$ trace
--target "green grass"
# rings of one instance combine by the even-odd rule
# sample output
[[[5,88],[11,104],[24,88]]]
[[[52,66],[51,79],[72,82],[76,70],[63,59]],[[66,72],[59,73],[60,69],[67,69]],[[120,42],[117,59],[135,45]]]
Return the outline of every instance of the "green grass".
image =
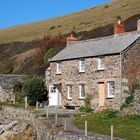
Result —
[[[88,122],[88,131],[101,134],[110,135],[110,129],[111,125],[114,125],[114,136],[122,138],[125,138],[127,140],[139,140],[140,138],[140,117],[138,116],[129,116],[123,117],[115,116],[115,115],[111,117],[108,116],[103,113],[95,113],[97,114],[87,115],[89,116],[77,117],[74,121],[74,123],[78,128],[83,129],[84,129],[84,121],[87,120]]]

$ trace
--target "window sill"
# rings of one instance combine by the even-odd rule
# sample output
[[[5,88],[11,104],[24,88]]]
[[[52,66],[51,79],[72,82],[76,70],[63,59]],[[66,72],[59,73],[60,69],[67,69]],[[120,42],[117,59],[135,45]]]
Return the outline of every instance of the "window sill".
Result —
[[[114,99],[114,97],[108,97],[105,99]]]
[[[85,71],[80,71],[77,73],[85,73]]]
[[[105,71],[105,69],[97,69],[97,71]]]
[[[67,101],[72,101],[72,98],[67,98]]]
[[[62,75],[62,73],[56,73],[56,75]]]

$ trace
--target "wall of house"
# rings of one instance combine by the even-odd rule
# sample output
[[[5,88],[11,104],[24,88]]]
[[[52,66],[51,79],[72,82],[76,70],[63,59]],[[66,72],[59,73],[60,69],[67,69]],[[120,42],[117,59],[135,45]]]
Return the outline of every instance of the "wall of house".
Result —
[[[85,84],[86,96],[91,96],[92,100],[92,107],[97,110],[99,106],[99,102],[98,83],[103,82],[104,82],[105,86],[105,108],[110,108],[119,109],[120,103],[120,55],[118,54],[119,55],[115,55],[105,56],[105,70],[103,71],[99,71],[98,68],[98,57],[90,58],[86,58],[85,61],[85,73],[80,73],[79,70],[79,59],[63,61],[62,64],[62,74],[57,76],[56,71],[56,64],[55,62],[50,64],[50,73],[48,70],[46,73],[46,82],[47,86],[52,85],[56,83],[61,83],[61,85],[62,105],[66,105],[67,102],[70,105],[80,105],[80,106],[84,104],[84,100],[79,99],[79,84]],[[115,97],[112,99],[107,99],[107,82],[110,81],[114,81],[115,83]],[[68,100],[67,97],[67,85],[72,85],[73,95],[73,96],[72,100]]]
[[[128,79],[128,84],[131,85],[131,83],[132,83],[137,80],[139,80],[140,82],[140,37],[136,42],[131,45],[133,47],[131,47],[125,52],[124,53],[122,56],[123,63],[122,74],[123,78]]]

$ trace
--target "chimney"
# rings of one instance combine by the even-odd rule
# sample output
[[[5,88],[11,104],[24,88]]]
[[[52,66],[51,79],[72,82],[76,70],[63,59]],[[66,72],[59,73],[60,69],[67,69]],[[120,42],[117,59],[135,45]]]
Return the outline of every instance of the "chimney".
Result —
[[[140,18],[137,22],[137,31],[139,31],[140,33]]]
[[[66,39],[66,44],[69,45],[70,45],[78,41],[78,39],[76,37],[76,33],[72,31]]]
[[[117,17],[117,22],[118,23],[114,24],[114,35],[124,33],[125,32],[125,28],[124,24],[121,23],[121,17]]]

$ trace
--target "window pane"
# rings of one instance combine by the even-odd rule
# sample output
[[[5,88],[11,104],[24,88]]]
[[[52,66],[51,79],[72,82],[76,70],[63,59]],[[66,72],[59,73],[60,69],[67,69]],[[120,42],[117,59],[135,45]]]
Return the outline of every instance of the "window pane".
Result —
[[[83,97],[81,98],[85,97],[85,85],[80,85],[80,97]]]
[[[112,81],[108,83],[108,96],[110,97],[114,97],[115,93],[115,83],[116,82]]]
[[[100,69],[104,69],[105,67],[105,61],[104,57],[100,57],[99,60],[98,68]]]
[[[83,59],[81,59],[79,63],[79,71],[84,72],[85,70],[85,60]]]
[[[68,98],[72,98],[72,86],[67,86],[67,91],[68,89],[67,94],[68,92]]]
[[[61,63],[57,63],[57,73],[61,73],[62,71],[62,67]]]

